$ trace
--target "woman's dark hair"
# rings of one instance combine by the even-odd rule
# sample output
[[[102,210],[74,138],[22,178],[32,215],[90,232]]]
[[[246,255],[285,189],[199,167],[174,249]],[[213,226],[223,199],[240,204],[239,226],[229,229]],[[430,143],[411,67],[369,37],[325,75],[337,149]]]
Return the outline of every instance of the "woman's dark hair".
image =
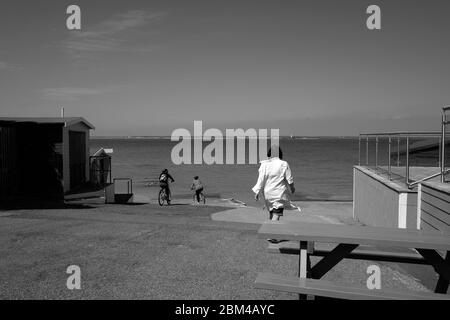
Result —
[[[267,157],[269,158],[273,156],[276,157],[278,156],[281,160],[283,157],[282,151],[280,147],[275,145],[270,147],[267,153]]]
[[[168,172],[168,169],[165,169],[161,172],[166,173]]]
[[[197,180],[198,180],[199,177],[198,176],[194,176],[194,179]]]

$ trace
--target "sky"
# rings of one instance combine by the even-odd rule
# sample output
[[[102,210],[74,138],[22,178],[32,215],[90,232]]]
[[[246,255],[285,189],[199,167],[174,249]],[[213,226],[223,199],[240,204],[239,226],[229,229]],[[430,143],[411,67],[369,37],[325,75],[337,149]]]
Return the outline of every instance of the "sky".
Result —
[[[450,0],[399,0],[391,1],[339,0],[282,0],[170,0],[156,1],[44,0],[38,1],[2,0],[0,15],[0,116],[59,116],[61,107],[65,107],[65,116],[82,116],[97,127],[93,134],[98,136],[169,135],[177,128],[185,128],[193,132],[193,120],[202,120],[204,128],[254,128],[279,129],[281,135],[317,136],[357,135],[361,132],[439,130],[441,107],[450,104]],[[81,7],[82,30],[67,30],[66,25],[66,8],[73,3]],[[381,30],[367,30],[367,7],[373,3],[381,7]]]

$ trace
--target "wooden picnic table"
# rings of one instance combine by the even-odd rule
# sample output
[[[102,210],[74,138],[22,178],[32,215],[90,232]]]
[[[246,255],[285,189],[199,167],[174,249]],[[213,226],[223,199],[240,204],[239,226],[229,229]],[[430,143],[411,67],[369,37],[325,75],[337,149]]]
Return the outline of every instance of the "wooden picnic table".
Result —
[[[432,265],[439,276],[435,291],[435,293],[446,293],[450,282],[450,235],[439,232],[428,232],[417,230],[362,226],[353,226],[332,224],[287,222],[279,221],[264,223],[258,232],[258,238],[298,241],[299,245],[299,265],[298,276],[301,278],[320,279],[337,264],[343,259],[351,256],[353,251],[360,246],[372,246],[378,248],[390,248],[394,247],[414,249],[422,256],[426,263]],[[315,242],[324,243],[336,243],[336,247],[325,254],[321,260],[311,267],[309,256],[314,252],[313,246]],[[389,261],[408,262],[401,254],[396,257],[390,257]],[[369,260],[377,260],[377,255],[373,254]],[[445,257],[440,256],[443,251]]]

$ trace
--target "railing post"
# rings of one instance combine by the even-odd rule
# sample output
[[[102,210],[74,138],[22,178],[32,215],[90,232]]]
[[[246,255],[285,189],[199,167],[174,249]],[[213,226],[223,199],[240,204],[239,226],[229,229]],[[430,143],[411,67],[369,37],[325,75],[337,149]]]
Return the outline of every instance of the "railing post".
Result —
[[[366,139],[366,166],[370,165],[369,164],[369,150],[368,152],[369,146],[369,136],[367,136]]]
[[[389,136],[388,139],[388,175],[390,181],[391,179],[391,136]]]
[[[409,136],[407,136],[406,139],[406,178],[406,184],[408,187],[409,183]]]
[[[442,127],[441,146],[441,159],[440,163],[441,167],[441,182],[443,183],[445,179],[444,180],[445,168],[445,141],[446,127],[445,129],[446,123],[446,118],[445,109],[443,109],[442,118]]]
[[[361,163],[361,137],[359,134],[358,145],[358,164],[360,167]]]
[[[442,171],[441,158],[442,142],[441,137],[439,137],[439,141],[438,145],[439,143],[438,154],[438,164],[440,169],[440,173]]]
[[[378,167],[378,146],[379,140],[378,136],[376,136],[375,141],[375,169],[379,168]]]

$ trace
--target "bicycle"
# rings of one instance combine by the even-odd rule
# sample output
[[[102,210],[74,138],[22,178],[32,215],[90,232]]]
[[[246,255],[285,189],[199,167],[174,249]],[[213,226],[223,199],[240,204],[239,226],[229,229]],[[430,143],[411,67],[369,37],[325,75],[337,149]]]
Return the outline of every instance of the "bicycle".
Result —
[[[170,201],[169,197],[166,192],[166,190],[165,188],[161,188],[159,192],[158,198],[158,202],[160,206],[163,206],[165,200],[167,203],[167,205],[170,205]]]
[[[202,190],[199,194],[199,201],[200,199],[199,203],[201,203],[205,204],[206,202],[206,198],[204,194],[203,195],[203,191]],[[194,203],[196,203],[197,199],[195,192],[193,196]]]

